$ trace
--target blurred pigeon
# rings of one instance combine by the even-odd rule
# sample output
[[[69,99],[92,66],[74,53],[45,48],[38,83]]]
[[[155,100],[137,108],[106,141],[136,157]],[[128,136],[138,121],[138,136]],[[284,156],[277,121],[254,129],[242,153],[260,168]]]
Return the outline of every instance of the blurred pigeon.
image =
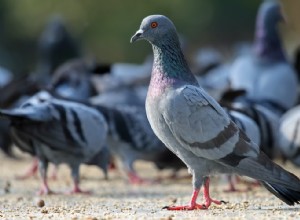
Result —
[[[73,194],[82,192],[79,187],[79,166],[81,163],[88,162],[96,156],[105,147],[107,131],[107,125],[103,116],[99,112],[92,108],[83,104],[51,98],[49,93],[41,92],[30,99],[19,108],[8,110],[0,110],[0,116],[11,120],[11,133],[16,145],[22,150],[38,157],[39,161],[39,168],[43,183],[40,194],[46,194],[51,193],[47,183],[47,171],[48,163],[51,162],[55,164],[66,163],[71,167],[74,184]]]
[[[51,89],[55,91],[59,95],[63,97],[81,101],[85,101],[92,96],[96,95],[96,91],[91,81],[92,72],[96,65],[96,62],[90,61],[83,59],[74,59],[66,62],[59,67],[53,74],[51,82]]]
[[[219,99],[221,98],[223,93],[230,87],[228,77],[230,70],[230,65],[225,63],[212,68],[211,70],[205,74],[201,76],[196,76],[196,78],[199,84],[213,97],[217,100],[221,100]]]
[[[300,180],[295,176],[274,163],[261,151],[258,146],[245,135],[229,117],[219,104],[200,87],[188,66],[180,47],[176,29],[172,21],[162,15],[152,15],[145,18],[142,22],[140,28],[131,39],[131,43],[143,39],[149,41],[152,45],[154,56],[154,61],[151,79],[146,102],[147,117],[154,132],[165,145],[186,163],[193,177],[193,194],[190,204],[186,206],[169,206],[164,208],[171,210],[183,210],[206,209],[213,203],[221,205],[222,201],[212,200],[209,194],[209,175],[216,173],[235,173],[260,180],[267,189],[280,199],[289,205],[300,202]],[[196,200],[202,184],[204,184],[204,205],[197,204]]]
[[[33,77],[39,81],[39,82],[47,84],[53,71],[60,65],[66,61],[72,59],[80,57],[81,53],[80,48],[78,44],[67,28],[64,22],[62,17],[58,15],[55,15],[50,17],[50,18],[38,41],[38,49],[37,53],[38,57],[37,66],[35,71]]]
[[[282,117],[280,123],[279,135],[278,142],[278,146],[284,157],[286,159],[298,166],[300,166],[300,107],[299,105],[295,107],[286,112]]]
[[[262,105],[255,103],[240,101],[235,101],[234,103],[232,99],[235,97],[235,94],[231,97],[230,93],[243,94],[239,91],[231,91],[224,94],[220,101],[221,105],[226,109],[227,109],[228,113],[232,114],[232,112],[236,112],[240,113],[240,117],[250,118],[254,122],[256,126],[259,130],[258,136],[260,140],[258,143],[254,137],[240,126],[238,120],[236,124],[247,134],[247,136],[253,141],[260,146],[260,148],[268,157],[272,159],[276,158],[279,154],[277,147],[277,139],[278,135],[279,127],[280,116],[268,108]],[[243,118],[238,119],[243,121]],[[236,122],[235,120],[232,121]]]
[[[13,78],[13,74],[7,69],[3,67],[0,67],[0,87],[2,87],[8,84]]]
[[[153,59],[151,55],[145,59],[144,63],[140,64],[122,63],[115,63],[110,65],[110,71],[106,74],[97,75],[93,75],[92,81],[98,93],[102,94],[103,93],[108,91],[117,90],[121,88],[128,87],[132,87],[138,85],[148,84],[150,77]]]
[[[57,97],[64,99],[68,99],[76,101],[87,101],[89,97],[90,97],[96,94],[96,92],[91,82],[91,76],[94,72],[99,70],[99,64],[91,60],[81,59],[73,59],[66,62],[59,66],[52,76],[51,82],[49,86],[47,86],[48,90],[52,92]],[[38,166],[38,164],[35,159],[32,164],[28,170],[24,174],[17,177],[19,179],[26,179],[36,174]],[[107,179],[107,170],[99,162],[102,163],[101,161],[106,161],[108,160],[100,160],[97,163],[94,158],[90,163],[94,163],[94,165],[101,165],[99,167],[103,169],[103,170]],[[20,82],[23,87],[27,85],[32,85],[27,83],[32,81],[32,80],[25,78],[26,80]],[[110,158],[105,150],[104,153],[100,153],[98,157],[100,156],[102,157],[106,155],[107,158]],[[28,93],[25,88],[23,91],[24,95]],[[52,175],[52,178],[56,178],[55,171]],[[38,90],[34,89],[34,94]],[[36,88],[34,87],[27,87],[30,88]],[[22,95],[17,93],[16,95]],[[21,91],[17,90],[19,93]],[[17,86],[11,87],[14,88]]]
[[[39,90],[39,86],[37,83],[30,79],[30,76],[23,76],[17,77],[11,80],[6,84],[0,87],[0,108],[9,108],[19,106],[21,102],[23,102],[26,97],[30,96],[35,93]],[[0,147],[6,155],[11,157],[15,157],[12,150],[12,142],[9,131],[9,122],[1,120],[0,123]]]
[[[102,105],[97,105],[96,107],[104,116],[108,125],[108,134],[107,143],[113,156],[115,156],[120,160],[122,168],[128,176],[131,183],[136,184],[144,183],[145,181],[137,175],[133,166],[136,160],[143,160],[152,162],[160,169],[173,169],[174,173],[185,166],[179,159],[174,157],[175,155],[165,147],[163,143],[157,138],[153,132],[147,119],[145,109],[140,107],[132,106],[106,107]]]
[[[265,0],[259,9],[257,19],[254,46],[252,55],[239,57],[233,64],[230,73],[229,78],[232,89],[245,89],[247,93],[244,99],[247,101],[259,103],[265,106],[280,115],[282,114],[296,103],[297,97],[297,87],[298,81],[297,76],[293,68],[288,62],[284,53],[282,42],[281,42],[277,25],[283,19],[279,2],[275,0]]]
[[[205,74],[216,67],[220,66],[222,64],[222,60],[223,58],[220,52],[216,49],[209,47],[205,47],[207,48],[202,48],[197,51],[194,58],[195,66],[196,64],[197,69],[195,72],[196,75],[200,75],[200,76]]]
[[[99,105],[103,105],[109,107],[116,107],[124,105],[127,106],[137,106],[144,107],[148,88],[149,87],[142,85],[138,86],[132,86],[124,87],[117,89],[105,92],[89,99],[92,104]]]

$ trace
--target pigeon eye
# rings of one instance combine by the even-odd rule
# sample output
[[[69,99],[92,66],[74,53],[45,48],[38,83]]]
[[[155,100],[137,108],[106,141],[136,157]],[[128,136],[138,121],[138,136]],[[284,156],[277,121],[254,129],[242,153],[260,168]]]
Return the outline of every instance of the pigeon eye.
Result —
[[[151,28],[156,28],[158,25],[158,23],[156,22],[152,22],[151,24]]]

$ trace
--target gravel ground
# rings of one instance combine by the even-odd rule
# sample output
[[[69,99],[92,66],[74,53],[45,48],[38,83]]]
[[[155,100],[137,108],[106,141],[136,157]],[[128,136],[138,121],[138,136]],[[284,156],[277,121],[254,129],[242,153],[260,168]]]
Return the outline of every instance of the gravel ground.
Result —
[[[29,157],[25,157],[20,160],[15,160],[9,159],[0,154],[1,165],[0,170],[0,219],[70,219],[77,220],[81,219],[85,220],[108,219],[162,219],[166,220],[177,219],[282,219],[300,219],[300,205],[292,207],[286,205],[269,193],[262,187],[256,187],[248,192],[224,193],[223,191],[227,186],[224,178],[214,178],[211,182],[211,193],[213,198],[224,200],[230,202],[219,206],[213,205],[207,210],[185,211],[172,211],[162,210],[163,206],[174,204],[187,204],[190,198],[192,188],[190,178],[175,180],[163,180],[161,183],[138,186],[132,186],[127,183],[117,171],[110,172],[108,181],[104,181],[102,172],[98,168],[84,166],[81,168],[82,188],[92,190],[92,195],[69,195],[61,194],[45,196],[36,196],[36,193],[39,188],[39,177],[34,177],[21,181],[14,178],[28,167],[31,161]],[[72,186],[69,169],[63,165],[59,168],[57,181],[51,180],[49,183],[52,189],[57,192],[64,192]],[[148,163],[139,162],[137,165],[138,172],[144,177],[151,178],[166,177],[170,174],[168,171],[158,172]],[[290,165],[286,167],[300,177],[300,170]],[[186,170],[180,172],[180,176],[186,176]],[[245,185],[242,184],[238,187],[246,189]]]

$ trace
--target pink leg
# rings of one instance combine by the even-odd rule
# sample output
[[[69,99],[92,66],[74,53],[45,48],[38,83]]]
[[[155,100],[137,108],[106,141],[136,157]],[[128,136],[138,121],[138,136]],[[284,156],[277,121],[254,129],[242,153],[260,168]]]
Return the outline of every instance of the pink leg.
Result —
[[[210,199],[209,189],[209,185],[210,179],[207,177],[205,177],[204,182],[204,191],[203,195],[205,202],[205,204],[201,205],[196,203],[196,202],[200,189],[195,189],[193,192],[191,200],[190,205],[182,206],[167,206],[162,209],[173,210],[187,210],[204,209],[208,209],[212,202],[219,205],[227,202],[215,200],[214,201],[211,197]]]
[[[229,185],[229,188],[224,190],[224,192],[237,192],[240,190],[236,189],[236,188],[232,178],[234,177],[232,175],[228,175],[227,177]]]
[[[40,190],[38,191],[38,195],[45,195],[56,194],[52,191],[51,191],[49,187],[46,179],[44,177],[43,179],[43,183]]]
[[[169,206],[163,207],[163,209],[172,210],[189,210],[202,209],[206,209],[208,208],[203,205],[197,204],[196,202],[200,189],[195,189],[193,192],[191,200],[189,205],[179,206]]]
[[[128,176],[130,184],[136,185],[149,184],[153,184],[159,182],[159,180],[150,180],[144,179],[140,177],[134,172],[128,172]]]
[[[38,192],[38,195],[43,195],[56,194],[52,191],[51,191],[48,185],[47,178],[47,174],[48,162],[43,160],[40,160],[38,166],[39,164],[39,169],[42,180],[42,184],[41,188]]]
[[[130,182],[131,184],[135,184],[137,185],[142,184],[146,181],[140,177],[134,172],[128,172],[129,183]]]
[[[50,177],[50,179],[56,181],[57,179],[58,165],[55,165]]]
[[[252,188],[252,186],[257,186],[255,185],[251,185],[252,183],[247,182],[240,179],[238,176],[234,175],[235,176],[231,175],[228,175],[229,188],[224,190],[224,192],[247,192],[251,190]],[[236,182],[240,183],[244,183],[247,184],[247,188],[245,189],[238,189],[236,188],[234,183],[233,180],[234,176],[236,178]],[[254,182],[253,184],[255,184]]]
[[[79,176],[78,178],[74,178],[74,188],[70,191],[65,194],[85,194],[89,195],[93,192],[89,191],[84,191],[80,189],[79,184]]]
[[[20,175],[16,176],[16,179],[20,180],[24,180],[36,175],[38,170],[38,160],[39,159],[35,158],[34,157],[33,162],[28,170],[22,175]]]
[[[216,203],[214,204],[221,205],[222,203],[226,203],[225,201],[221,201],[215,200],[210,197],[209,189],[209,185],[210,181],[209,177],[206,177],[204,181],[204,192],[203,196],[205,201],[205,205],[204,205],[207,209],[211,204],[212,203]]]

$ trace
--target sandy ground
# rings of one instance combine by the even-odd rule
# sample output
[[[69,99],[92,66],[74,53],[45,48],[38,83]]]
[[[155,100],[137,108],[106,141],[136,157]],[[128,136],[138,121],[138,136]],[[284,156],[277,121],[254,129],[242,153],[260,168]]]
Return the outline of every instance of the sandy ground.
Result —
[[[92,190],[92,195],[67,195],[63,194],[44,196],[37,196],[36,193],[38,191],[40,182],[38,177],[33,177],[29,179],[21,181],[15,179],[15,175],[19,174],[29,166],[31,161],[29,157],[26,157],[21,160],[16,160],[8,159],[0,153],[0,219],[71,219],[76,220],[82,219],[86,220],[107,219],[160,219],[164,220],[179,219],[288,219],[300,219],[300,205],[292,207],[286,205],[268,192],[262,187],[256,187],[252,190],[248,192],[226,193],[222,192],[227,187],[225,178],[214,178],[211,182],[211,193],[213,198],[224,200],[230,202],[219,206],[213,205],[207,210],[183,211],[172,211],[162,210],[162,207],[173,204],[187,204],[190,198],[192,188],[190,179],[172,180],[164,180],[160,183],[151,185],[133,186],[128,184],[116,170],[109,173],[110,179],[105,182],[102,172],[97,168],[84,166],[81,168],[82,188]],[[58,180],[48,182],[54,191],[63,192],[71,188],[72,184],[68,168],[62,164],[58,172]],[[167,171],[161,172],[156,171],[152,165],[148,163],[139,162],[136,167],[141,176],[149,178],[165,177],[171,174]],[[286,167],[300,177],[300,170],[290,165]],[[42,208],[37,205],[40,200],[43,200],[45,204]],[[180,175],[185,176],[187,171],[183,170]],[[240,188],[245,188],[245,185],[239,185]]]

